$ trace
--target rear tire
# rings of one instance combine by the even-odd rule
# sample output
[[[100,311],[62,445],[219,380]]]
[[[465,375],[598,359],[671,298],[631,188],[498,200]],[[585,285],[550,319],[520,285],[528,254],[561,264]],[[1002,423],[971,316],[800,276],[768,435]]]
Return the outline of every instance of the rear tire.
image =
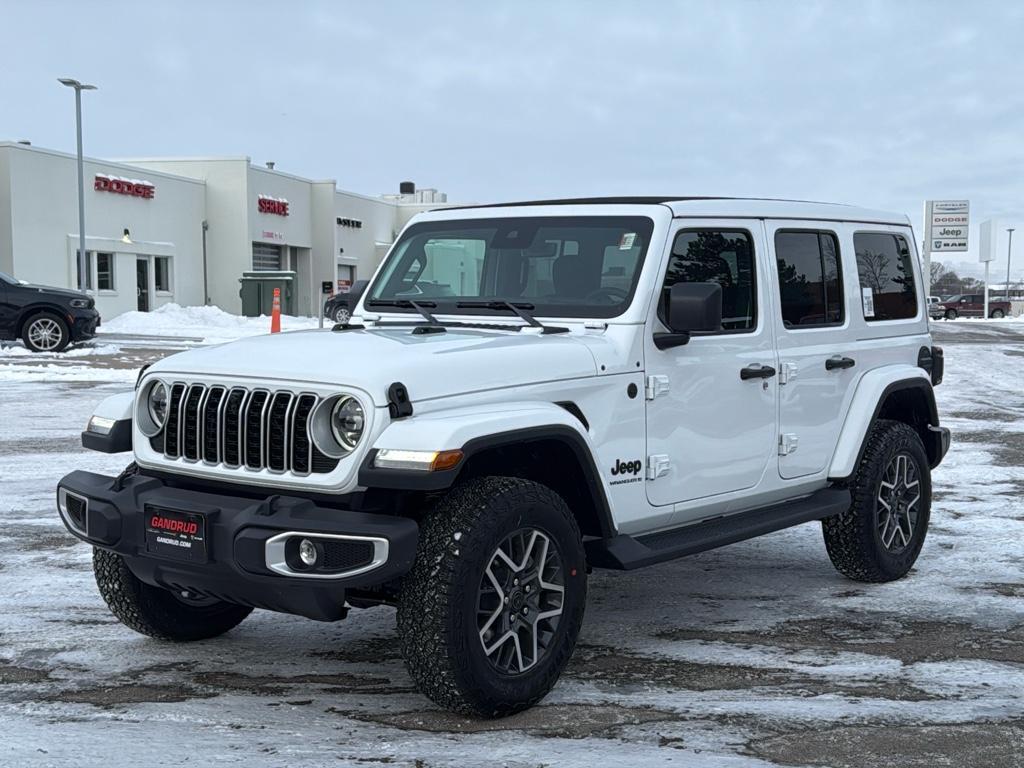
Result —
[[[918,432],[905,423],[879,419],[873,427],[859,465],[850,484],[852,502],[848,511],[821,521],[826,547],[833,564],[840,573],[854,580],[864,582],[890,582],[904,577],[914,565],[924,543],[930,516],[931,487],[929,462]]]
[[[192,641],[216,637],[235,627],[252,612],[253,608],[215,600],[187,600],[167,590],[144,583],[131,572],[121,555],[94,547],[93,560],[94,574],[99,591],[113,614],[126,626],[141,634],[164,640],[177,641]]]
[[[59,352],[66,348],[70,341],[70,333],[67,323],[57,315],[47,312],[39,312],[29,317],[22,328],[22,339],[26,347],[33,352],[42,353],[54,353]]]
[[[1000,309],[995,309],[990,313],[990,317],[994,319],[1000,319],[1004,317],[1005,313]]]
[[[398,627],[405,664],[420,691],[442,707],[458,713],[480,717],[500,717],[526,709],[542,699],[554,685],[573,652],[583,616],[586,596],[586,560],[577,523],[563,499],[551,489],[527,479],[483,476],[453,488],[422,524],[416,561],[402,584],[398,612]]]

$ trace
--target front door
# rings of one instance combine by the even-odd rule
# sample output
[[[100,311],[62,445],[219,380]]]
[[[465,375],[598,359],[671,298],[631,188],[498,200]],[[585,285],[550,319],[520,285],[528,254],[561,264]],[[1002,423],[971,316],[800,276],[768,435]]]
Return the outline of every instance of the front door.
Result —
[[[780,413],[779,476],[788,479],[823,473],[834,451],[845,409],[845,400],[866,362],[857,358],[844,287],[849,286],[855,297],[860,289],[850,235],[843,225],[824,225],[818,229],[798,222],[775,221],[767,223],[767,235],[774,262],[773,279],[778,290],[773,321],[777,328],[779,371]],[[844,264],[848,266],[848,277],[844,281]]]
[[[767,321],[763,230],[759,222],[716,220],[682,222],[673,233],[672,248],[659,297],[656,327],[665,323],[665,299],[672,284],[679,282],[717,282],[722,288],[723,320],[721,332],[694,334],[688,344],[665,350],[657,349],[649,332],[646,337],[648,458],[646,471],[648,500],[654,505],[668,505],[757,487],[775,455],[777,416],[777,376],[772,324]]]
[[[144,258],[137,258],[137,307],[139,311],[148,312],[150,308],[149,295],[149,259]]]

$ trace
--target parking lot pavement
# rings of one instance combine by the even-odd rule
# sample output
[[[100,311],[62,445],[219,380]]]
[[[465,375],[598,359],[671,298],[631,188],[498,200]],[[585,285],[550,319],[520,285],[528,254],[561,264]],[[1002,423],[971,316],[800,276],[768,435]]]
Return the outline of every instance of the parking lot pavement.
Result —
[[[519,716],[494,722],[471,721],[443,713],[415,692],[401,662],[391,609],[354,610],[347,621],[327,625],[259,611],[225,637],[188,645],[165,644],[134,635],[108,614],[92,583],[89,551],[64,532],[54,510],[54,486],[61,475],[75,467],[116,473],[126,458],[82,451],[77,438],[96,400],[132,386],[137,366],[169,352],[167,348],[114,344],[59,361],[0,355],[0,727],[6,764],[21,766],[222,765],[623,766],[683,764],[693,766],[1024,766],[1024,385],[1024,325],[977,322],[936,324],[936,340],[946,348],[947,380],[937,391],[943,419],[955,432],[950,455],[936,474],[931,532],[914,573],[899,583],[873,586],[843,580],[831,567],[817,525],[811,524],[647,570],[592,575],[590,601],[577,653],[564,679],[542,705]]]

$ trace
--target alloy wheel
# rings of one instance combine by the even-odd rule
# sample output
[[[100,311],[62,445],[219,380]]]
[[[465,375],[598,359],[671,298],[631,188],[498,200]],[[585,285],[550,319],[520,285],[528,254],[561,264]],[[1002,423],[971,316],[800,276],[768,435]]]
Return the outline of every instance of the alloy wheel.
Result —
[[[489,662],[501,673],[514,675],[526,672],[538,663],[552,644],[564,607],[565,576],[562,558],[556,543],[546,534],[536,529],[524,528],[511,533],[494,551],[481,579],[477,600],[478,625],[480,641]]]
[[[877,499],[877,529],[883,548],[894,554],[900,553],[908,547],[913,538],[920,512],[921,491],[917,465],[909,454],[901,453],[893,457],[887,466],[880,484]]]
[[[50,351],[55,349],[59,346],[63,336],[63,331],[56,320],[47,317],[43,317],[31,322],[28,331],[28,337],[32,345],[40,351]]]
[[[344,307],[340,307],[335,311],[334,316],[334,321],[337,323],[347,323],[350,319],[350,311]]]

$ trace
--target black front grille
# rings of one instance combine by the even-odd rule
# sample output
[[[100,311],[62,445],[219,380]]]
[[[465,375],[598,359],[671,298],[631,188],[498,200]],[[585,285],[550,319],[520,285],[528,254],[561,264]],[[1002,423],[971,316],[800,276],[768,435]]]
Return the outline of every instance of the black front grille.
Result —
[[[251,390],[216,385],[179,383],[170,386],[167,417],[161,444],[157,444],[168,458],[218,464],[231,468],[268,469],[274,472],[292,472],[299,475],[330,473],[340,462],[327,456],[316,449],[310,434],[310,418],[320,398],[310,393],[297,394],[287,391]]]

